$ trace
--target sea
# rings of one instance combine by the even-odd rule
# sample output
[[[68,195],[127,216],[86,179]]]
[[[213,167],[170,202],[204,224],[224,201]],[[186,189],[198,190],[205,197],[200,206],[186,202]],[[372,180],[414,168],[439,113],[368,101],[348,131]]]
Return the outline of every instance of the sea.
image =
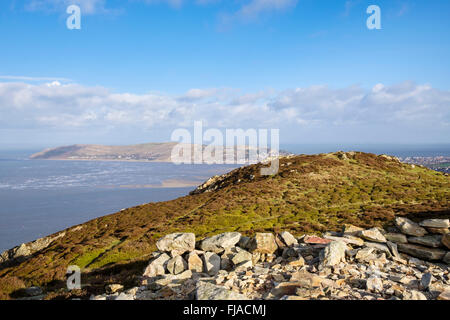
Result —
[[[116,212],[122,209],[146,203],[170,200],[186,195],[198,185],[213,175],[227,173],[239,165],[177,165],[169,163],[100,161],[68,161],[28,160],[29,156],[38,150],[0,150],[0,253],[22,243],[31,241],[98,217]],[[310,154],[330,152],[341,150],[346,151],[355,150],[380,154],[388,154],[401,157],[416,156],[450,156],[450,144],[428,145],[293,145],[281,145],[281,149],[298,154]],[[170,182],[165,188],[163,182]]]

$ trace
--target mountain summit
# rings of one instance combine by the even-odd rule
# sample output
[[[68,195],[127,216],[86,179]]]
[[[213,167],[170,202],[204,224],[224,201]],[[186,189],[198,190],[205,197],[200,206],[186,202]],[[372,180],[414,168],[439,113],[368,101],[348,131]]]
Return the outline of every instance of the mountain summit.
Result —
[[[279,172],[272,176],[260,176],[261,163],[240,168],[222,176],[214,177],[188,195],[171,201],[151,203],[131,208],[78,225],[35,242],[23,245],[3,253],[0,259],[0,294],[1,298],[12,297],[23,288],[37,284],[56,295],[70,295],[65,289],[65,276],[68,266],[76,265],[82,269],[86,292],[92,293],[98,288],[116,280],[122,283],[136,283],[156,247],[156,241],[165,235],[176,232],[192,232],[199,239],[225,232],[239,232],[245,235],[252,235],[257,232],[269,232],[288,231],[297,236],[307,233],[320,234],[325,231],[336,231],[346,223],[365,228],[379,227],[390,228],[396,216],[405,216],[412,220],[450,217],[450,177],[420,166],[401,163],[394,157],[356,152],[338,152],[327,154],[288,156],[280,158]]]

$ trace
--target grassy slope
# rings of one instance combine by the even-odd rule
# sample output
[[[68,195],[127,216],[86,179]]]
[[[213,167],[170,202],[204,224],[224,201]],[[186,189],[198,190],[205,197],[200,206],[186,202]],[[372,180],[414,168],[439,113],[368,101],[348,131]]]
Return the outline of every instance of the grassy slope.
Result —
[[[395,214],[406,215],[412,218],[433,216],[450,217],[450,179],[442,174],[422,167],[414,167],[371,154],[357,153],[346,160],[341,160],[334,154],[307,156],[298,156],[280,160],[280,172],[274,176],[259,176],[259,164],[237,170],[224,184],[223,188],[217,191],[182,197],[172,201],[149,204],[127,209],[118,213],[96,219],[84,224],[81,230],[74,231],[68,230],[65,237],[57,240],[43,251],[17,266],[0,270],[0,298],[7,298],[9,294],[24,286],[43,285],[52,290],[65,286],[64,275],[68,265],[77,264],[83,269],[83,282],[90,285],[81,293],[94,292],[106,282],[119,281],[132,284],[145,265],[150,253],[155,249],[155,241],[165,234],[177,231],[194,232],[199,238],[226,231],[239,231],[245,234],[263,231],[289,230],[295,234],[338,230],[345,222],[365,227],[390,225]]]

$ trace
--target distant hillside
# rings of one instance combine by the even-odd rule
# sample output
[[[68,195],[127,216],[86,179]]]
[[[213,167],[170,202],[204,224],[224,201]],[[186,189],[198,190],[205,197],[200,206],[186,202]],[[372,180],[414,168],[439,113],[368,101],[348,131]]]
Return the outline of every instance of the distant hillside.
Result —
[[[84,145],[77,145],[65,146],[44,150],[29,157],[32,159],[61,160],[135,160],[158,161],[166,162],[170,161],[171,151],[176,144],[175,142],[170,142],[168,143],[151,143],[127,146]]]
[[[65,286],[65,274],[68,265],[78,265],[83,271],[83,281],[86,285],[80,295],[88,295],[103,290],[105,283],[118,283],[134,285],[143,271],[155,246],[155,241],[164,235],[174,232],[194,232],[199,239],[222,232],[236,231],[249,235],[259,232],[286,230],[299,236],[305,233],[319,233],[332,230],[336,231],[346,222],[362,227],[382,226],[388,228],[396,216],[406,216],[412,220],[450,217],[450,178],[441,173],[419,166],[402,163],[395,158],[357,152],[339,152],[330,154],[292,156],[280,158],[280,171],[274,176],[262,176],[259,171],[263,164],[252,165],[236,169],[225,175],[212,178],[189,195],[170,201],[153,203],[130,208],[68,229],[38,242],[27,244],[3,254],[4,263],[0,268],[0,298],[11,297],[22,288],[33,285],[40,285],[57,296],[68,296]]]
[[[131,161],[169,162],[171,162],[172,149],[179,143],[173,142],[167,142],[165,143],[150,143],[125,146],[87,145],[78,145],[65,146],[43,150],[30,156],[30,159],[59,160],[86,160]],[[234,159],[237,160],[238,150],[242,150],[247,160],[249,156],[249,150],[256,150],[256,148],[245,146],[238,146],[234,148],[228,147],[224,149],[224,161],[228,153],[234,152]],[[194,145],[189,145],[183,144],[187,148],[191,147],[192,160],[194,156]],[[284,155],[289,153],[282,151],[279,154]],[[268,156],[263,154],[262,159]],[[201,146],[203,150],[207,146]]]

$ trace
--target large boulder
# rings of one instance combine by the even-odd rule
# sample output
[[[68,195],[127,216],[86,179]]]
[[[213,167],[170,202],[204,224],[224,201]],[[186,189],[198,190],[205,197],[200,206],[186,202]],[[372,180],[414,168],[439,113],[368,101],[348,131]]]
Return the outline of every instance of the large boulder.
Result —
[[[417,245],[409,244],[398,244],[398,249],[399,251],[420,259],[436,261],[434,260],[440,260],[445,256],[446,252],[442,250],[438,249],[434,249]]]
[[[416,223],[406,218],[402,217],[396,217],[395,222],[396,226],[400,229],[402,233],[412,236],[416,236],[420,237],[426,235],[427,231]]]
[[[320,257],[320,261],[323,266],[333,266],[337,265],[341,262],[345,262],[345,253],[348,248],[346,244],[344,242],[338,241],[333,241],[327,245],[321,252]]]
[[[159,250],[166,252],[170,252],[172,256],[180,255],[186,252],[194,251],[195,247],[195,235],[192,233],[174,233],[165,236],[157,241],[156,245]]]
[[[221,259],[216,253],[212,252],[206,252],[203,254],[204,262],[204,271],[210,275],[213,276],[217,274],[220,270],[221,266]]]
[[[371,228],[371,229],[360,231],[358,235],[362,238],[369,241],[375,242],[384,243],[387,241],[383,234],[382,234],[378,228]]]
[[[428,219],[419,223],[419,225],[424,227],[439,228],[449,228],[450,226],[450,220],[448,219]]]
[[[277,244],[276,244],[274,235],[271,233],[257,233],[255,237],[252,240],[250,246],[250,251],[252,252],[266,254],[271,254],[277,250],[278,248]]]
[[[205,251],[209,251],[217,253],[222,253],[225,249],[233,247],[238,243],[241,237],[241,234],[237,232],[227,232],[207,238],[202,241],[200,245],[201,250]]]
[[[199,281],[196,286],[196,299],[199,300],[247,300],[249,299],[245,296],[230,290],[222,286],[215,285],[209,282]]]
[[[162,253],[156,258],[151,261],[146,268],[143,275],[146,277],[154,277],[165,274],[166,267],[169,260],[170,260],[170,256],[165,253]]]

